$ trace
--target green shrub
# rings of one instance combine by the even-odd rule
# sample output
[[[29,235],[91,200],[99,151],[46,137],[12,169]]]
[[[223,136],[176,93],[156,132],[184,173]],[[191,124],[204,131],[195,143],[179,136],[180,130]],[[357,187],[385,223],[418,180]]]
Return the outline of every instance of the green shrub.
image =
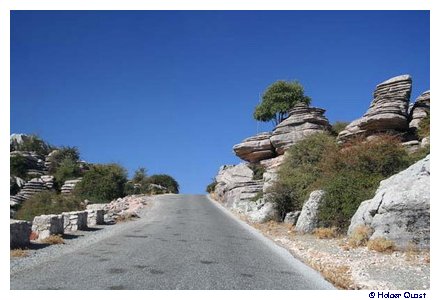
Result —
[[[15,156],[10,156],[10,175],[18,177],[25,179],[27,175],[28,166],[26,160],[23,156],[19,155],[13,155]]]
[[[147,171],[145,168],[141,167],[136,170],[133,176],[132,181],[135,184],[141,184],[145,183],[148,177],[147,175]]]
[[[64,196],[51,191],[45,191],[40,193],[33,195],[30,199],[26,200],[18,210],[15,217],[18,219],[32,221],[35,216],[46,214],[58,214],[64,212],[77,210],[82,209],[80,199],[76,197],[72,196]]]
[[[87,199],[96,203],[106,203],[116,198],[124,196],[124,188],[127,181],[127,173],[125,169],[117,164],[95,164],[97,165],[92,165],[90,169],[84,173],[83,178],[75,187],[74,192],[75,195],[82,199]]]
[[[426,137],[430,135],[430,116],[429,114],[424,118],[422,119],[419,125],[419,127],[417,131],[418,136],[421,138],[422,138]]]
[[[206,192],[209,193],[210,193],[214,192],[217,185],[217,182],[214,178],[213,180],[206,188]]]
[[[267,192],[268,199],[276,204],[283,219],[287,212],[301,209],[304,202],[312,191],[316,188],[315,184],[322,175],[319,163],[327,154],[338,151],[338,147],[335,138],[326,133],[319,133],[310,136],[292,146],[287,152],[284,160],[277,173],[277,179]]]
[[[62,163],[63,161],[68,160],[72,161],[76,163],[80,158],[80,156],[79,151],[77,147],[61,147],[51,155],[49,159],[51,163],[48,171],[49,171],[50,174],[55,174],[58,168]]]
[[[81,176],[81,171],[77,162],[68,157],[67,157],[61,161],[56,170],[54,174],[55,181],[61,185],[67,180],[76,178]]]
[[[41,155],[46,155],[50,152],[52,148],[51,146],[36,135],[30,135],[29,138],[22,140],[24,141],[20,144],[13,145],[11,149],[9,150],[15,151],[13,150],[20,151],[33,151]]]
[[[173,193],[178,194],[179,192],[179,185],[175,179],[169,175],[165,174],[158,174],[150,176],[147,180],[149,182],[147,183],[159,185],[166,188],[170,193]],[[160,191],[155,191],[158,192]]]
[[[263,165],[256,163],[252,163],[248,164],[248,166],[253,172],[253,180],[259,180],[263,179],[263,175],[265,171],[265,169]]]
[[[346,128],[349,124],[349,122],[340,121],[336,121],[336,122],[332,124],[332,133],[336,135],[337,135]]]
[[[410,157],[398,140],[392,136],[383,135],[369,141],[365,141],[360,139],[353,141],[348,145],[336,152],[332,152],[321,161],[319,165],[323,175],[317,184],[326,192],[319,214],[319,221],[321,227],[336,226],[344,231],[347,228],[352,217],[361,202],[372,198],[381,180],[386,178],[408,167],[411,163]]]

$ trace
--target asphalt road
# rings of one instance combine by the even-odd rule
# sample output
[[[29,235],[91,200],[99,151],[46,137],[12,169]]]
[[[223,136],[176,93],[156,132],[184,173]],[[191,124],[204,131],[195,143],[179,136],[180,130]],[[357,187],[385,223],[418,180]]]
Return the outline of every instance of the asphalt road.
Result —
[[[334,288],[317,273],[292,257],[289,253],[233,217],[203,195],[170,195],[157,198],[154,205],[142,218],[99,240],[93,241],[71,252],[51,257],[42,262],[11,273],[11,289],[329,289]]]

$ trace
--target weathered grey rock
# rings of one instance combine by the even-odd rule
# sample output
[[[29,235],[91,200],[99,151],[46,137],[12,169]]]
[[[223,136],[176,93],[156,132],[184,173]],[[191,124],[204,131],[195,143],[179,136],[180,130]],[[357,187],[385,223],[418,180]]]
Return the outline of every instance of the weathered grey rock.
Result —
[[[330,129],[330,125],[326,117],[324,116],[325,110],[320,108],[310,107],[303,104],[299,104],[292,109],[289,113],[289,117],[276,126],[270,138],[270,141],[278,154],[282,154],[291,146],[308,136],[316,133],[328,131]]]
[[[339,133],[338,140],[344,142],[356,136],[368,136],[384,132],[400,134],[408,131],[408,108],[412,85],[412,78],[408,75],[401,75],[390,79],[377,85],[373,95],[373,99],[367,112],[360,118],[350,123],[344,130]]]
[[[373,199],[362,202],[352,219],[348,232],[349,236],[360,225],[372,227],[373,232],[371,239],[382,237],[394,241],[397,247],[404,249],[410,244],[415,244],[422,248],[429,248],[430,234],[430,155],[414,164],[405,170],[382,181]]]
[[[44,165],[44,156],[40,155],[35,152],[31,151],[14,151],[10,152],[10,157],[15,157],[17,156],[22,157],[25,163],[26,169],[31,173],[36,173],[44,175],[47,170],[46,169]]]
[[[47,190],[47,188],[44,182],[44,181],[39,178],[34,178],[29,181],[25,183],[25,184],[22,188],[16,195],[10,196],[10,206],[12,214],[11,217],[14,215],[17,208],[19,206],[33,195]]]
[[[300,214],[301,214],[301,211],[294,211],[296,212],[291,212],[287,213],[284,219],[284,223],[291,224],[295,225],[296,224]]]
[[[429,115],[430,111],[430,91],[428,90],[420,95],[416,100],[409,113],[410,119],[409,127],[413,129],[418,129],[419,125],[422,120],[423,119]]]
[[[258,210],[251,211],[248,215],[250,221],[256,223],[262,223],[273,220],[278,220],[279,218],[279,213],[274,204],[270,202],[266,202],[262,204],[262,206],[258,208]]]
[[[47,189],[52,189],[54,185],[54,176],[50,175],[44,175],[39,178],[44,182],[44,183]]]
[[[107,209],[107,204],[103,204],[99,203],[97,204],[89,204],[86,206],[86,210],[102,210],[106,211]]]
[[[325,194],[325,192],[321,190],[316,190],[311,193],[308,200],[304,204],[296,224],[295,230],[301,233],[311,233],[317,228],[318,224],[318,218],[319,208],[321,204]]]
[[[90,226],[100,225],[104,224],[104,218],[105,212],[103,209],[100,209],[96,210],[86,210],[87,212],[87,225]]]
[[[421,148],[421,143],[417,140],[413,140],[406,142],[400,144],[404,147],[408,153],[413,153],[417,151]]]
[[[76,211],[72,212],[66,212],[62,213],[63,219],[64,217],[64,222],[63,226],[65,231],[72,231],[83,230],[87,229],[88,216],[88,212],[86,211]]]
[[[27,221],[19,220],[15,220],[11,219],[10,222],[10,247],[11,249],[15,248],[19,248],[28,246],[30,242],[31,227],[31,223]]]
[[[265,168],[265,172],[263,174],[263,193],[266,193],[268,190],[273,184],[277,178],[277,173],[280,166],[284,160],[286,156],[286,154],[284,154],[271,159],[261,161],[260,164]]]
[[[33,219],[32,226],[32,231],[38,235],[38,240],[43,240],[51,235],[62,234],[64,233],[63,216],[59,215],[52,214],[50,215],[45,215],[37,216]]]
[[[423,138],[421,142],[421,146],[422,148],[429,147],[430,145],[430,138],[429,136],[424,138]]]
[[[255,136],[247,138],[242,142],[232,147],[236,155],[242,159],[251,162],[258,162],[262,160],[272,158],[276,156],[275,150],[270,141],[271,133],[269,132],[264,132]]]
[[[64,194],[71,194],[75,187],[77,183],[81,181],[83,179],[81,178],[76,178],[78,179],[66,180],[65,182],[61,188],[61,193]]]

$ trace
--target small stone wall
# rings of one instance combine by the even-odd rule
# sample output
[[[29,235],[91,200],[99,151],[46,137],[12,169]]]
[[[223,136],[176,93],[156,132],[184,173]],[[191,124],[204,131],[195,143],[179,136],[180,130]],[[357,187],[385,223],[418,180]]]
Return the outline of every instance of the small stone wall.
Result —
[[[30,242],[31,227],[31,223],[26,221],[20,220],[10,220],[10,248],[18,248],[27,246]]]
[[[64,231],[72,231],[83,230],[87,229],[87,219],[88,219],[87,215],[88,215],[87,211],[76,211],[72,212],[66,212],[62,213],[62,215],[64,219]]]
[[[105,213],[103,209],[99,209],[97,210],[87,210],[87,224],[88,226],[92,226],[104,224],[104,215]]]
[[[38,235],[38,240],[45,239],[51,235],[60,234],[64,234],[64,220],[62,215],[57,215],[51,214],[53,215],[46,215],[36,216],[33,220],[32,227],[32,231]]]

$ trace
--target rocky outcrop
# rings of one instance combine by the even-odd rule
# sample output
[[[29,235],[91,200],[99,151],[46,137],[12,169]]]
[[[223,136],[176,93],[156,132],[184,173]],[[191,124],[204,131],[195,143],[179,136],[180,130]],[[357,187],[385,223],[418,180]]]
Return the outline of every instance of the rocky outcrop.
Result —
[[[13,151],[11,152],[10,153],[10,157],[21,157],[24,161],[27,170],[27,174],[30,176],[39,176],[44,175],[48,172],[45,166],[45,157],[36,153],[37,152],[29,151]]]
[[[76,178],[78,179],[66,180],[65,182],[61,188],[61,193],[66,195],[67,194],[71,194],[73,191],[77,183],[81,181],[83,179],[81,178]]]
[[[264,132],[255,136],[247,138],[237,145],[233,146],[233,149],[236,155],[242,159],[249,162],[259,162],[259,161],[272,158],[276,156],[275,150],[270,141],[271,133],[269,132]]]
[[[284,219],[284,223],[295,225],[297,222],[298,218],[301,213],[301,211],[294,211],[296,212],[291,212],[287,213]]]
[[[312,107],[303,104],[299,104],[292,109],[289,113],[289,117],[276,126],[270,138],[270,141],[278,154],[282,154],[290,147],[306,137],[315,133],[324,132],[330,129],[329,123],[326,117],[324,116],[325,110],[320,108]]]
[[[87,211],[75,211],[71,212],[66,212],[62,213],[64,231],[68,231],[70,232],[80,230],[85,230],[89,227],[87,225],[88,219],[87,215],[88,215]]]
[[[63,216],[61,215],[56,215],[52,214],[50,215],[43,215],[37,216],[33,219],[32,226],[32,230],[36,235],[38,240],[43,240],[51,235],[62,234],[64,233]]]
[[[428,116],[430,112],[430,91],[428,90],[420,95],[416,100],[413,106],[410,110],[410,120],[409,127],[412,129],[418,129],[420,124],[421,120]]]
[[[384,133],[390,133],[401,134],[408,131],[408,108],[412,85],[412,78],[408,75],[403,75],[394,77],[379,84],[376,88],[373,95],[373,99],[367,112],[360,118],[350,123],[344,130],[339,133],[338,139],[343,142],[348,140],[356,136],[369,136]]]
[[[319,208],[324,198],[325,192],[321,190],[316,190],[311,193],[308,200],[304,204],[296,224],[295,230],[301,233],[311,233],[317,228],[318,224],[318,220]]]
[[[44,182],[44,183],[47,189],[53,189],[54,185],[54,176],[50,175],[44,175],[39,178]]]
[[[15,195],[11,196],[10,197],[11,217],[12,217],[17,207],[32,196],[33,195],[47,190],[46,184],[45,183],[42,179],[38,178],[33,178],[24,185],[20,192]]]
[[[265,168],[265,172],[263,174],[263,193],[266,193],[267,191],[272,185],[275,181],[277,177],[277,173],[278,169],[284,160],[285,156],[286,155],[280,155],[275,158],[261,161],[260,164]]]
[[[10,222],[10,247],[11,249],[15,248],[19,248],[28,246],[30,242],[31,227],[31,223],[26,221],[20,220],[15,220],[11,219]]]
[[[394,241],[398,248],[403,249],[411,244],[415,244],[423,248],[429,248],[430,235],[430,155],[414,164],[405,170],[381,182],[373,199],[362,202],[356,213],[352,218],[348,233],[350,236],[359,225],[371,227],[373,231],[372,239],[381,237]]]

